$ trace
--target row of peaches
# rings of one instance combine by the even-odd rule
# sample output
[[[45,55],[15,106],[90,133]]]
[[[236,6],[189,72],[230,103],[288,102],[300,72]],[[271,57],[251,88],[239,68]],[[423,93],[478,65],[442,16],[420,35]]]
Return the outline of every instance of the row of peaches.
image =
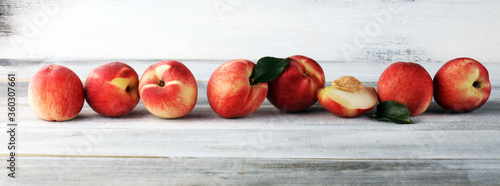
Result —
[[[387,67],[381,75],[377,85],[377,90],[373,87],[367,87],[353,76],[344,76],[332,82],[331,86],[325,88],[325,75],[320,65],[314,60],[306,56],[296,55],[284,59],[268,57],[261,58],[256,64],[248,60],[240,59],[228,61],[217,68],[211,75],[207,88],[207,96],[210,106],[215,113],[224,118],[236,118],[248,115],[257,110],[266,98],[277,108],[286,112],[296,112],[304,110],[318,101],[329,112],[342,117],[356,117],[364,114],[380,103],[392,101],[404,106],[408,116],[417,116],[426,111],[433,97],[438,104],[444,108],[456,112],[467,112],[479,108],[488,100],[491,90],[491,86],[487,69],[479,62],[470,58],[459,58],[449,61],[440,68],[433,80],[422,65],[410,62],[396,62]],[[74,118],[81,110],[85,100],[94,111],[107,117],[119,117],[127,114],[133,110],[141,99],[146,109],[153,114],[162,118],[179,118],[188,114],[196,104],[198,92],[195,78],[189,69],[181,62],[170,60],[165,60],[149,66],[140,79],[133,67],[121,62],[110,62],[93,69],[87,77],[84,85],[76,74],[68,67],[57,65],[47,65],[38,70],[29,83],[28,94],[30,107],[40,118],[50,121],[65,121]],[[377,114],[382,109],[387,107],[377,107]]]

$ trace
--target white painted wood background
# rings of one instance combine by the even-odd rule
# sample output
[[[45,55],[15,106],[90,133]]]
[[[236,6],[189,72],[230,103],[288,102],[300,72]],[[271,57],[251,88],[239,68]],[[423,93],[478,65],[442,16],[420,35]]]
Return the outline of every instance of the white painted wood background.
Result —
[[[500,31],[500,1],[492,0],[370,0],[363,1],[347,0],[252,0],[196,0],[174,1],[152,0],[135,1],[131,0],[2,0],[0,4],[2,15],[0,22],[0,58],[88,58],[187,59],[227,59],[242,58],[254,60],[267,55],[284,57],[296,54],[303,54],[321,61],[341,61],[390,62],[401,60],[418,62],[422,61],[443,62],[461,56],[473,57],[485,63],[499,62]]]
[[[407,0],[371,0],[365,1],[343,0],[292,0],[288,1],[206,0],[171,1],[151,0],[137,1],[127,0],[0,0],[0,90],[4,90],[7,73],[17,73],[19,127],[18,176],[15,180],[6,177],[7,169],[0,170],[0,185],[160,185],[183,184],[218,185],[231,184],[450,184],[500,184],[500,52],[500,1],[444,0],[431,1]],[[412,118],[418,123],[414,125],[394,125],[372,120],[367,115],[353,119],[340,118],[332,115],[317,104],[302,113],[286,114],[277,110],[267,101],[254,113],[244,118],[227,120],[219,117],[209,108],[206,96],[206,85],[211,73],[228,59],[243,58],[255,61],[264,56],[286,57],[295,54],[302,54],[317,59],[325,71],[327,83],[343,75],[354,75],[369,86],[375,86],[379,76],[388,65],[396,61],[416,61],[428,70],[431,77],[448,60],[463,56],[472,57],[482,62],[489,70],[493,88],[490,100],[481,109],[465,114],[448,113],[433,102],[426,113]],[[86,104],[78,117],[68,122],[60,123],[44,122],[33,114],[27,102],[27,87],[32,75],[42,66],[49,64],[61,64],[73,69],[83,81],[92,69],[106,62],[118,60],[129,64],[141,75],[148,66],[163,59],[177,59],[190,68],[198,82],[199,92],[197,105],[187,117],[174,120],[161,119],[149,114],[141,103],[128,116],[121,118],[108,118],[99,116]],[[0,121],[6,121],[6,92],[0,92]],[[0,156],[7,158],[6,133],[0,132]],[[0,167],[8,164],[2,159]]]

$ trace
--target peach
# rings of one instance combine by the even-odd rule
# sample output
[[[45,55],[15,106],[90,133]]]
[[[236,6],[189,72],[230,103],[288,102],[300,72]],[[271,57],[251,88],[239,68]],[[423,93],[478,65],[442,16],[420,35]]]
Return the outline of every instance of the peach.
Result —
[[[321,88],[324,88],[325,84],[325,78],[323,70],[317,62],[308,57],[299,55],[289,57],[291,60],[289,65],[287,65],[280,76],[273,80],[268,82],[269,88],[267,98],[276,108],[286,112],[296,112],[301,111],[311,106],[317,102],[316,91]]]
[[[332,82],[331,86],[321,89],[317,90],[317,95],[319,103],[327,110],[335,115],[343,117],[356,117],[361,115],[369,111],[376,105],[378,101],[378,97],[374,87],[366,87],[357,79],[351,76],[344,76]]]
[[[94,111],[102,115],[110,117],[117,117],[125,115],[132,111],[138,103],[139,101],[138,82],[139,84],[138,76],[135,70],[127,64],[119,62],[110,62],[93,69],[86,79],[84,88],[87,102]]]
[[[405,105],[411,112],[410,116],[416,116],[426,111],[432,101],[433,91],[433,82],[431,77],[425,69],[425,68],[416,63],[408,62],[397,62],[392,64],[384,70],[378,81],[377,90],[380,101],[381,102],[392,100]]]
[[[251,77],[255,64],[249,60],[239,59],[226,62],[217,68],[210,77],[207,88],[207,96],[210,106],[215,113],[224,118],[236,118],[245,116],[250,114],[257,110],[263,102],[265,100],[268,89],[268,83],[261,83],[251,84]]]
[[[139,84],[139,94],[144,105],[149,112],[161,118],[179,118],[185,116],[194,108],[197,100],[197,90],[198,92],[196,81],[192,73],[185,65],[180,62],[172,60],[167,60],[159,62],[148,67],[140,79]]]
[[[486,68],[479,62],[470,58],[457,58],[446,63],[439,69],[434,78],[434,97],[437,104],[448,110],[456,112],[469,112],[478,109],[487,102],[491,92],[491,84],[489,78],[489,74]]]
[[[28,89],[28,98],[30,107],[36,115],[45,120],[50,121],[66,121],[72,119],[80,113],[84,103],[84,91],[82,81],[73,71],[66,67],[58,65],[47,65],[38,70],[31,79]]]

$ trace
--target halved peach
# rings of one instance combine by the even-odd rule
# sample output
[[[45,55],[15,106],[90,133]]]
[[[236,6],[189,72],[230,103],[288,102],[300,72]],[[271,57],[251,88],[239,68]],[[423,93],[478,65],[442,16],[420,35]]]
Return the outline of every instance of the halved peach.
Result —
[[[375,88],[371,87],[366,87],[357,79],[351,76],[344,76],[332,82],[331,86],[321,89],[317,90],[317,97],[320,104],[327,110],[335,115],[343,117],[356,117],[361,115],[369,111],[376,105],[378,101],[378,97]]]

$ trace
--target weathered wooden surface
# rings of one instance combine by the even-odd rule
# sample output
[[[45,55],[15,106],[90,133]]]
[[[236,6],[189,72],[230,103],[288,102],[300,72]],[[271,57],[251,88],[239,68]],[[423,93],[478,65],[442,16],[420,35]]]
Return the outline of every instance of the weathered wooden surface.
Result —
[[[447,114],[439,111],[434,104],[429,112],[414,119],[417,124],[403,126],[377,122],[366,116],[354,119],[337,118],[316,105],[305,113],[293,114],[281,113],[269,105],[265,105],[256,112],[245,118],[230,120],[219,118],[206,106],[197,106],[195,110],[184,118],[173,120],[160,119],[148,113],[142,106],[126,117],[117,119],[100,117],[87,107],[79,116],[70,122],[60,123],[51,123],[40,120],[24,107],[19,112],[22,117],[19,123],[19,148],[18,153],[38,155],[103,156],[185,157],[242,157],[271,158],[331,158],[366,159],[497,159],[500,152],[499,125],[495,114],[499,112],[500,104],[496,101],[493,101],[476,113],[465,115]]]
[[[459,56],[470,56],[487,63],[496,62],[500,59],[499,46],[500,36],[497,32],[500,28],[500,0],[441,0],[437,1],[393,0],[272,0],[202,0],[170,1],[148,0],[138,1],[130,0],[3,0],[0,3],[0,58],[126,58],[141,59],[148,58],[213,59],[258,58],[268,55],[285,57],[296,54],[305,54],[319,60],[337,61],[389,63],[400,60],[417,62],[438,61],[443,62]]]
[[[14,181],[4,179],[0,180],[0,184],[7,185],[14,183],[21,185],[80,185],[173,185],[177,184],[188,185],[242,185],[247,184],[254,185],[261,184],[326,185],[355,185],[369,183],[373,184],[412,185],[443,185],[498,184],[500,180],[500,160],[341,160],[319,159],[265,159],[243,158],[78,158],[40,157],[26,157],[19,160],[21,176]]]
[[[238,0],[143,1],[123,0],[0,0],[0,91],[0,120],[6,131],[6,79],[8,73],[15,73],[17,78],[17,150],[16,179],[8,179],[5,167],[0,172],[0,185],[150,185],[301,184],[428,184],[451,185],[500,183],[500,60],[500,34],[500,1],[444,0],[437,1],[383,0],[360,1],[346,0],[319,1],[311,0],[242,1]],[[433,102],[426,113],[413,118],[415,125],[396,125],[372,120],[368,115],[352,119],[335,117],[316,104],[305,112],[290,114],[280,112],[267,101],[253,114],[239,119],[222,119],[210,109],[206,97],[206,84],[212,72],[227,59],[245,58],[254,61],[263,56],[284,57],[302,53],[319,61],[325,72],[327,83],[343,75],[352,75],[371,86],[375,86],[379,76],[388,65],[397,61],[417,62],[426,68],[432,77],[447,60],[464,56],[472,57],[484,63],[489,71],[493,88],[490,100],[480,109],[470,113],[458,114],[447,112]],[[28,82],[39,68],[48,64],[62,64],[75,71],[83,81],[93,68],[110,61],[121,61],[129,64],[141,75],[149,65],[164,59],[177,59],[189,67],[198,81],[199,93],[197,105],[191,113],[183,118],[171,120],[157,118],[149,113],[140,102],[133,112],[122,118],[101,117],[85,105],[80,115],[73,120],[62,123],[45,122],[35,116],[29,107],[26,95]],[[8,134],[4,130],[0,134],[0,166],[6,167]]]
[[[411,118],[417,123],[413,125],[397,125],[373,120],[367,115],[357,118],[342,118],[334,116],[317,104],[303,112],[291,114],[279,111],[266,101],[255,113],[240,119],[224,119],[219,117],[210,109],[206,96],[206,84],[212,69],[225,61],[183,61],[198,78],[199,93],[197,105],[191,113],[181,119],[161,119],[149,113],[141,103],[127,116],[120,118],[102,117],[85,105],[81,113],[73,120],[60,123],[43,121],[33,114],[27,103],[26,90],[31,75],[43,65],[55,63],[70,67],[84,80],[87,74],[94,68],[105,61],[84,62],[51,60],[42,62],[5,60],[11,64],[5,67],[10,70],[1,72],[0,76],[5,77],[8,72],[17,73],[19,80],[17,85],[18,95],[18,174],[16,180],[7,178],[7,169],[3,169],[0,179],[3,186],[14,181],[20,184],[77,184],[85,185],[95,183],[122,184],[208,184],[212,185],[227,184],[272,184],[285,183],[308,184],[331,184],[379,183],[406,184],[424,183],[435,184],[500,183],[500,115],[500,88],[497,83],[500,71],[498,64],[487,64],[494,85],[490,99],[482,108],[470,113],[458,114],[445,111],[434,102],[424,114]],[[321,62],[323,69],[341,69],[345,75],[356,74],[358,67],[374,67],[359,74],[368,86],[376,86],[376,79],[387,65],[364,63],[355,64],[330,62]],[[127,61],[140,73],[156,60]],[[442,63],[422,63],[432,76]],[[333,80],[338,74],[325,70],[328,81]],[[5,108],[5,95],[1,94],[0,105]],[[6,157],[7,148],[0,148],[0,154]],[[9,139],[3,131],[0,135],[2,141]],[[5,115],[7,109],[1,109],[0,114]]]

